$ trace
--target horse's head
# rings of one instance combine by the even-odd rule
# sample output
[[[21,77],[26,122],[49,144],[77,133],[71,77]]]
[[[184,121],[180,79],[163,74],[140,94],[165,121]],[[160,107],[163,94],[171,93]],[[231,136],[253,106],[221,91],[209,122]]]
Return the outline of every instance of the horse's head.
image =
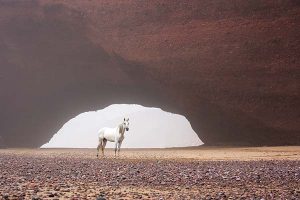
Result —
[[[129,118],[125,119],[124,117],[123,126],[126,131],[129,131]]]

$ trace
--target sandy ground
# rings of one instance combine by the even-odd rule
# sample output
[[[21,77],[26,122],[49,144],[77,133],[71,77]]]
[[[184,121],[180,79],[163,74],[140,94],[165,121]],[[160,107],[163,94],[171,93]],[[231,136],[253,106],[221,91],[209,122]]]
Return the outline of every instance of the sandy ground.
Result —
[[[197,148],[151,149],[124,149],[119,157],[115,158],[111,149],[107,149],[105,157],[97,159],[95,149],[0,149],[0,199],[108,199],[243,199],[300,199],[300,147],[268,147],[236,148],[202,147]]]

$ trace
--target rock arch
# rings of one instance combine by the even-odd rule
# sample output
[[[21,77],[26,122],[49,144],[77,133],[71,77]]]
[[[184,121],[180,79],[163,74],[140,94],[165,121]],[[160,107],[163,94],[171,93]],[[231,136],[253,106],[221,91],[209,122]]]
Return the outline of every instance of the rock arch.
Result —
[[[295,1],[259,1],[254,4],[249,1],[221,1],[217,3],[207,0],[203,1],[176,2],[170,1],[145,3],[138,1],[123,2],[115,1],[23,1],[0,1],[0,8],[0,130],[2,146],[15,147],[37,147],[46,142],[67,119],[83,111],[100,109],[112,103],[135,103],[163,108],[168,111],[185,115],[190,121],[194,129],[206,145],[300,145],[299,96],[299,54],[300,50],[299,27],[300,7]]]

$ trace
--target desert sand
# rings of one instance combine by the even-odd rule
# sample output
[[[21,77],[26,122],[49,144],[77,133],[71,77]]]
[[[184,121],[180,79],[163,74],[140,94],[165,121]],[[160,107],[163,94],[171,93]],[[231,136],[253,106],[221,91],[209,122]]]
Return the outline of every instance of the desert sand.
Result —
[[[240,148],[218,147],[181,148],[167,149],[122,149],[121,155],[115,159],[112,149],[107,149],[105,157],[96,159],[96,149],[0,149],[0,198],[5,199],[238,199],[300,199],[300,147],[294,147],[258,147]]]

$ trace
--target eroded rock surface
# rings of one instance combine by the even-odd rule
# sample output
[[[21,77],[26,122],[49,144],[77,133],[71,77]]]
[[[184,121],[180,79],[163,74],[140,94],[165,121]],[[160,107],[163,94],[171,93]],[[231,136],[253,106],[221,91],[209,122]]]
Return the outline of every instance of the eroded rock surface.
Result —
[[[208,145],[294,145],[300,143],[299,90],[300,43],[299,34],[300,9],[298,1],[208,1],[156,1],[146,2],[135,0],[125,2],[108,0],[96,1],[16,1],[0,0],[0,122],[1,146],[16,147],[24,146],[37,147],[48,141],[51,137],[67,120],[84,111],[100,109],[113,103],[136,103],[148,106],[154,106],[186,116],[203,142]]]

